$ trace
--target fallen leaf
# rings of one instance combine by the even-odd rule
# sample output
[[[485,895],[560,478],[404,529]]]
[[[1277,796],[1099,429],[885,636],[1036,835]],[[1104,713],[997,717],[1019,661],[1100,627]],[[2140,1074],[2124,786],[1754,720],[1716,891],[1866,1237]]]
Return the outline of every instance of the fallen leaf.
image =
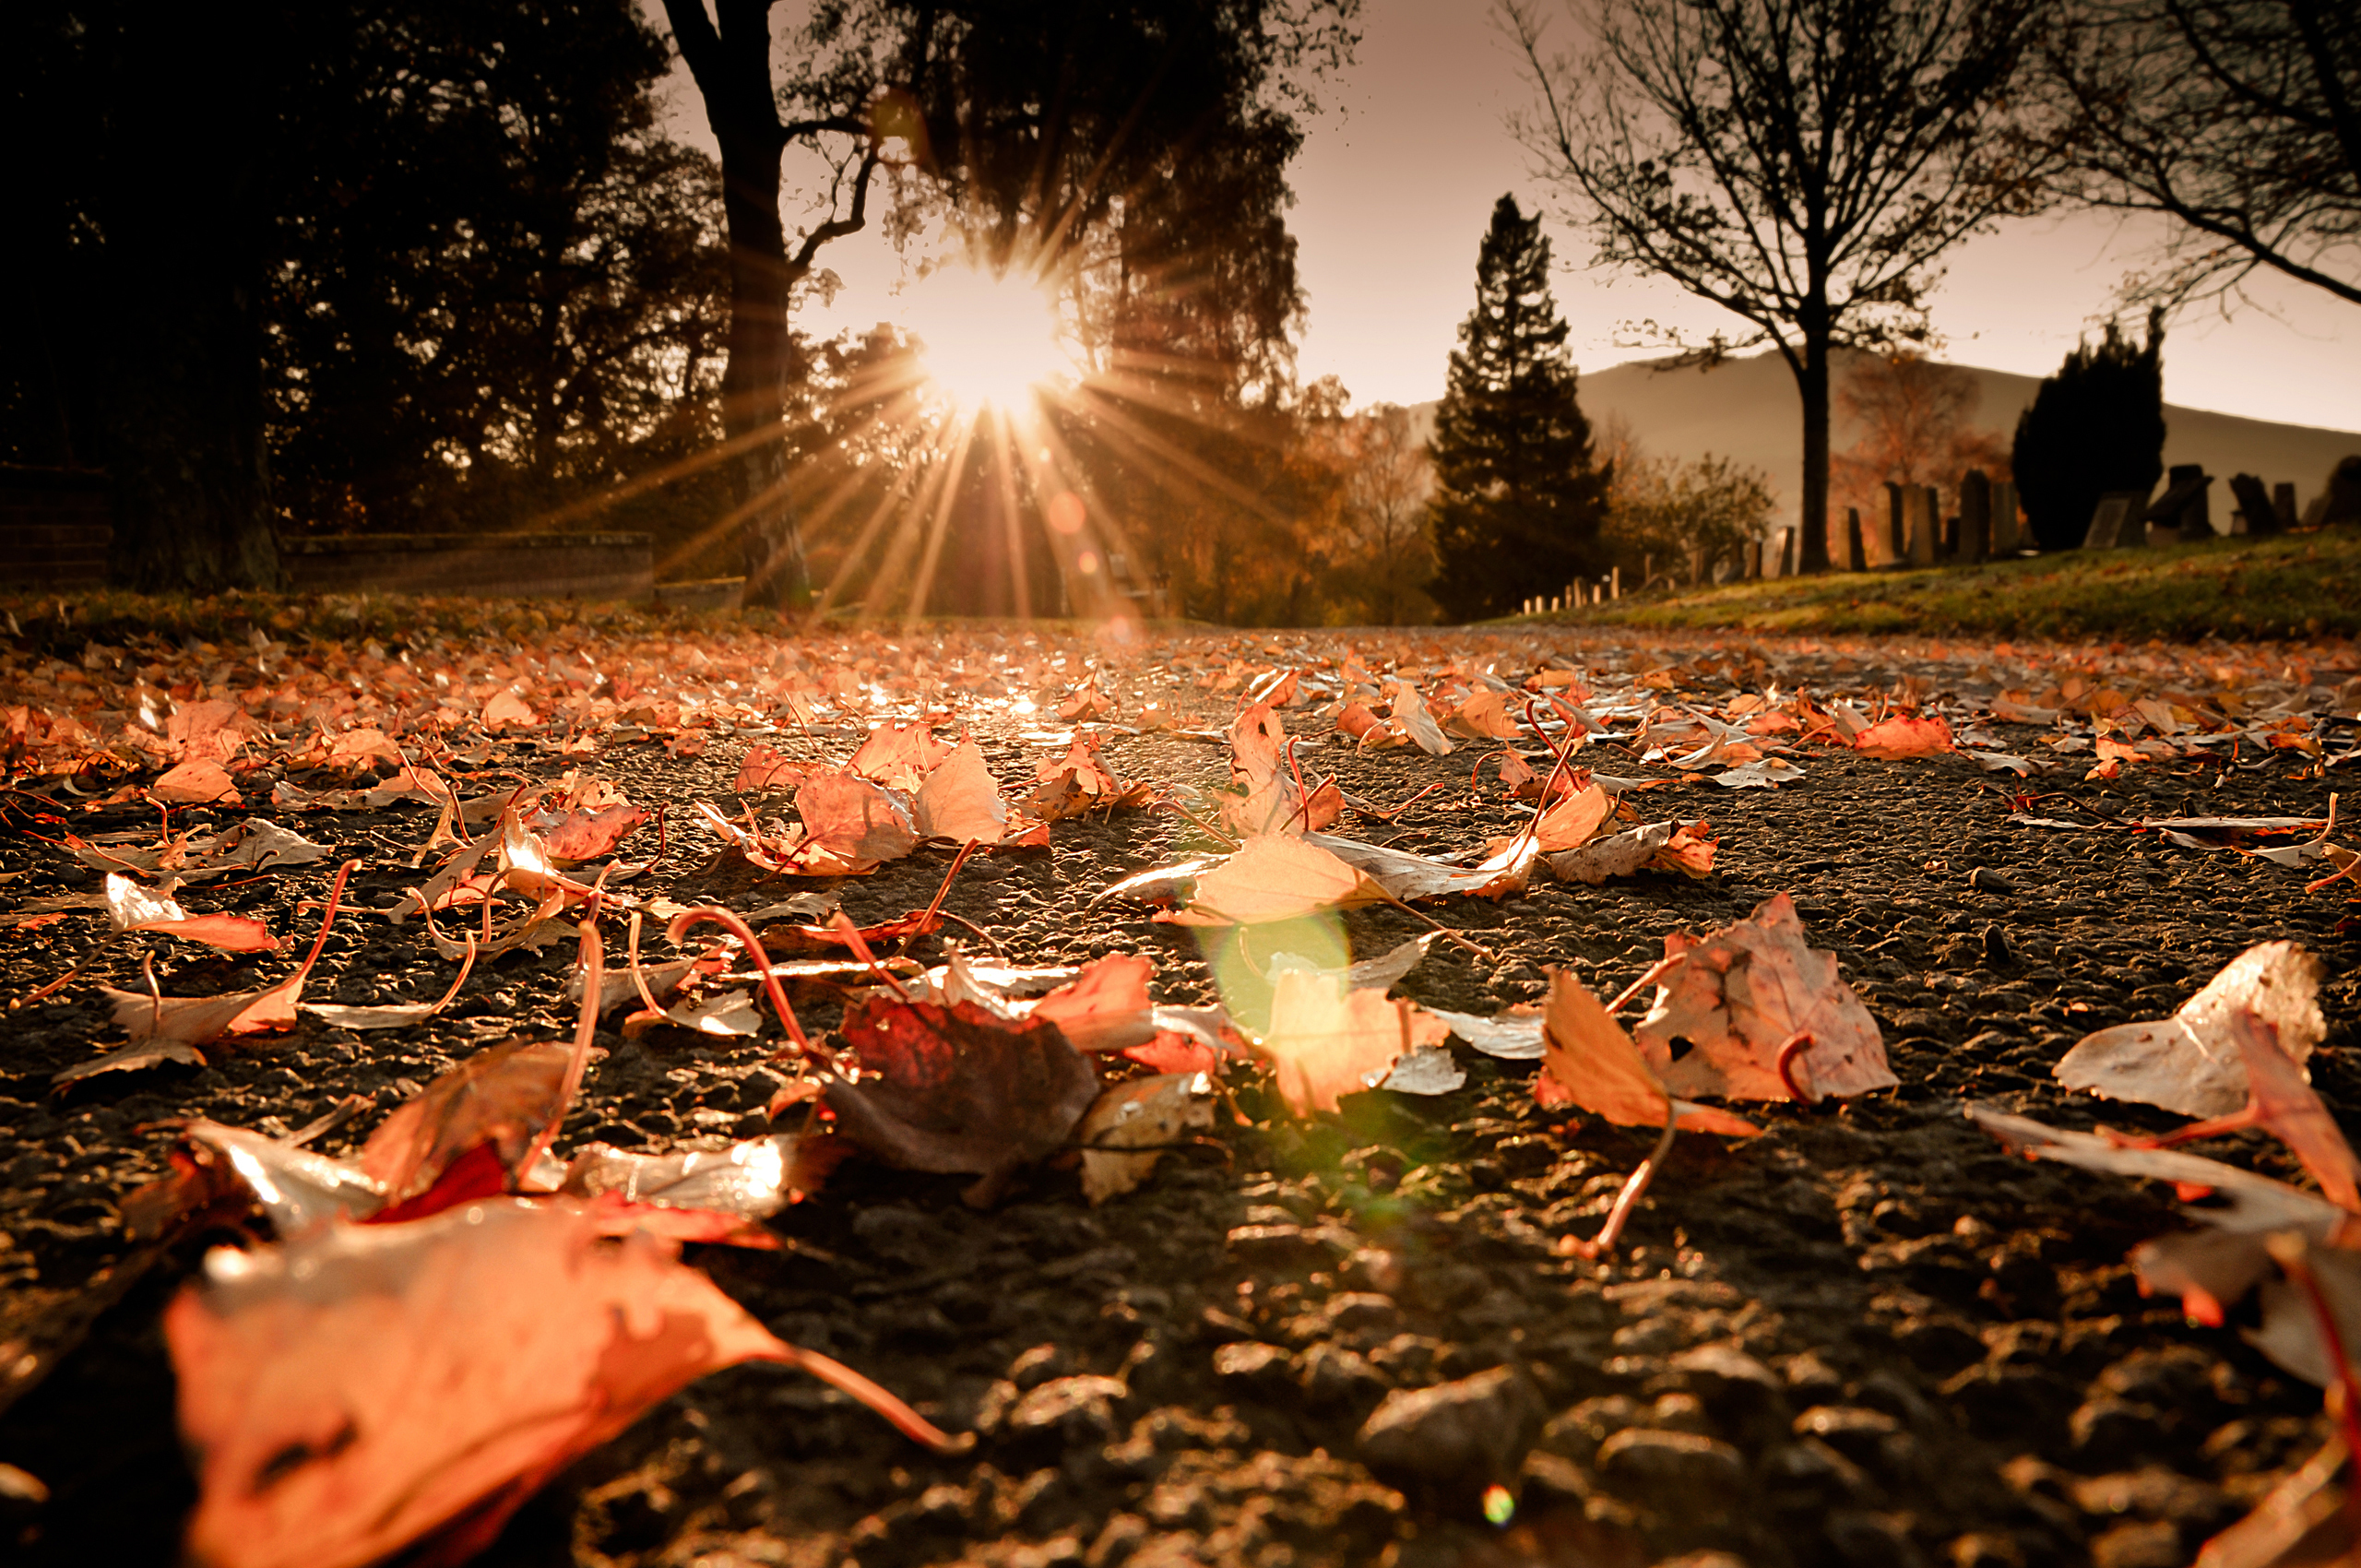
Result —
[[[1716,784],[1726,788],[1770,788],[1807,777],[1804,769],[1774,757],[1771,757],[1746,764],[1709,777]]]
[[[1397,680],[1388,683],[1384,694],[1389,708],[1390,723],[1398,727],[1423,751],[1435,755],[1448,754],[1453,749],[1416,689],[1407,683]]]
[[[1699,879],[1712,873],[1717,846],[1707,823],[1668,820],[1646,825],[1590,844],[1545,857],[1553,875],[1562,881],[1597,886],[1612,877],[1636,874],[1643,870],[1662,870]]]
[[[396,1108],[370,1136],[358,1159],[362,1170],[386,1191],[388,1205],[401,1205],[430,1192],[458,1161],[479,1149],[490,1149],[507,1190],[512,1190],[539,1138],[561,1112],[571,1048],[564,1042],[511,1041],[493,1046],[434,1079],[423,1091]]]
[[[184,1542],[188,1558],[214,1568],[361,1568],[430,1537],[433,1559],[457,1563],[492,1541],[507,1517],[564,1464],[618,1434],[649,1407],[706,1372],[750,1359],[805,1367],[842,1387],[872,1384],[777,1339],[700,1274],[678,1265],[672,1246],[644,1233],[610,1242],[592,1207],[495,1198],[405,1226],[333,1228],[272,1250],[208,1253],[204,1276],[175,1297],[163,1320],[178,1384],[179,1420],[201,1487]],[[950,1444],[888,1396],[896,1424]]]
[[[2069,1051],[2052,1071],[2060,1084],[2111,1099],[2153,1104],[2192,1117],[2217,1117],[2237,1111],[2248,1099],[2246,1067],[2227,1027],[2230,1016],[2243,1010],[2271,1025],[2279,1049],[2301,1067],[2326,1032],[2318,1003],[2319,960],[2300,944],[2282,940],[2257,944],[2236,957],[2169,1019],[2124,1024],[2092,1033]]]
[[[1676,1111],[1678,1127],[1742,1136],[1758,1134],[1762,1129],[1733,1113],[1674,1099],[1632,1040],[1593,993],[1568,969],[1552,969],[1543,1019],[1543,1068],[1534,1086],[1536,1101],[1547,1110],[1572,1102],[1619,1125],[1663,1128]]]
[[[916,848],[919,837],[903,805],[881,787],[846,772],[814,774],[797,790],[794,804],[803,822],[806,841],[848,865],[866,868],[907,856]]]
[[[1857,733],[1851,741],[1856,753],[1875,758],[1902,759],[1952,752],[1955,748],[1949,723],[1940,717],[1923,718],[1897,713]]]
[[[1809,1038],[1793,1061],[1795,1075],[1814,1098],[1846,1098],[1895,1086],[1876,1022],[1840,976],[1835,955],[1809,947],[1789,896],[1783,892],[1767,900],[1749,917],[1699,940],[1676,932],[1666,939],[1666,958],[1680,960],[1661,981],[1652,1008],[1633,1033],[1667,1088],[1684,1095],[1783,1100],[1793,1098],[1776,1065],[1782,1048],[1800,1034]]]
[[[871,731],[847,765],[846,771],[905,791],[913,790],[953,755],[955,749],[935,739],[927,724],[882,725]]]
[[[1472,867],[1323,834],[1304,834],[1303,842],[1327,852],[1363,873],[1394,899],[1406,901],[1453,895],[1501,898],[1525,889],[1540,851],[1530,834],[1518,835],[1498,852]]]
[[[1081,974],[1024,1007],[1019,1016],[1054,1023],[1075,1050],[1086,1052],[1117,1051],[1152,1040],[1158,1034],[1148,988],[1155,966],[1145,955],[1107,955],[1086,967]]]
[[[1352,989],[1343,973],[1290,965],[1273,973],[1270,1022],[1257,1044],[1274,1063],[1277,1089],[1298,1114],[1338,1110],[1340,1095],[1362,1091],[1382,1080],[1399,1059],[1418,1047],[1439,1044],[1450,1032],[1443,1023],[1406,1000],[1389,998],[1374,989]]]
[[[650,813],[623,802],[595,812],[575,811],[538,833],[541,847],[552,861],[571,864],[595,860],[611,852],[623,839],[649,819]]]
[[[540,718],[515,689],[503,689],[486,700],[480,718],[485,729],[495,731],[510,728],[533,728],[540,723]]]
[[[1188,909],[1157,917],[1171,923],[1189,925],[1250,924],[1297,918],[1318,910],[1388,901],[1384,888],[1337,857],[1302,837],[1266,835],[1249,838],[1236,853],[1197,876]]]
[[[146,889],[120,873],[110,873],[104,882],[104,898],[113,925],[117,931],[151,932],[170,935],[234,952],[277,952],[281,944],[258,920],[219,913],[191,918],[169,895]]]
[[[1081,1178],[1086,1199],[1094,1206],[1140,1186],[1168,1147],[1188,1142],[1192,1130],[1208,1130],[1215,1125],[1213,1089],[1205,1072],[1193,1071],[1154,1075],[1110,1086],[1101,1092],[1075,1129],[1074,1138],[1083,1147]]]
[[[240,803],[242,798],[228,774],[219,762],[199,758],[180,763],[161,775],[148,787],[148,795],[160,802],[172,804]]]
[[[1598,828],[1613,813],[1614,802],[1603,789],[1586,781],[1579,790],[1560,796],[1540,813],[1533,830],[1539,849],[1545,853],[1572,850],[1588,842]]]
[[[986,765],[980,749],[973,741],[963,741],[918,787],[915,802],[915,827],[922,837],[997,845],[1004,833],[1009,809]]]
[[[879,997],[848,1011],[841,1033],[859,1061],[859,1076],[832,1075],[825,1080],[826,1100],[845,1133],[860,1149],[901,1169],[979,1176],[962,1196],[979,1208],[994,1201],[1020,1170],[1061,1149],[1099,1091],[1098,1076],[1053,1024],[1046,1020],[1009,1023],[967,1002],[945,1006]]]
[[[820,1141],[782,1134],[739,1142],[720,1150],[684,1150],[663,1155],[640,1154],[594,1143],[579,1150],[567,1164],[560,1192],[583,1198],[611,1195],[628,1204],[706,1211],[749,1220],[764,1220],[787,1206],[794,1194],[817,1192],[827,1158],[809,1159],[805,1145]]]
[[[1466,1075],[1445,1045],[1430,1044],[1417,1046],[1398,1059],[1375,1087],[1387,1091],[1431,1098],[1458,1091],[1466,1083]]]
[[[749,749],[730,787],[732,793],[744,793],[765,790],[784,790],[800,786],[813,770],[796,763],[767,745],[759,742]]]

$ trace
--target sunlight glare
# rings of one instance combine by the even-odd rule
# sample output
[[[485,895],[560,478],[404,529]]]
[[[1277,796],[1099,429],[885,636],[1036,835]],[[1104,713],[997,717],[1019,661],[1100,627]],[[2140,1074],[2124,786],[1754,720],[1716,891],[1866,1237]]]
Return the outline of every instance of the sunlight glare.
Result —
[[[963,265],[949,265],[910,287],[903,324],[922,345],[921,360],[931,381],[961,408],[971,412],[990,405],[1007,414],[1030,409],[1035,391],[1068,369],[1050,302],[1042,291],[1020,276],[991,276]]]

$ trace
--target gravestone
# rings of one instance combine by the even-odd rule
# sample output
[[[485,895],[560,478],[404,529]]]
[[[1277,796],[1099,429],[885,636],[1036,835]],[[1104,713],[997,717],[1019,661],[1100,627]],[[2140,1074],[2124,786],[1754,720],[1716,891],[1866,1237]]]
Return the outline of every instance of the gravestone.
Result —
[[[2173,532],[2181,542],[2195,542],[2213,537],[2208,498],[2213,477],[2204,473],[2201,464],[2174,465],[2168,471],[2166,490],[2144,512],[2144,521]]]
[[[2281,482],[2274,485],[2272,497],[2276,530],[2284,532],[2296,527],[2298,516],[2296,486],[2291,482]]]
[[[1884,486],[1886,497],[1885,564],[1898,564],[1907,561],[1909,551],[1904,494],[1903,486],[1888,481]]]
[[[2144,522],[2140,516],[2146,499],[2145,493],[2114,493],[2102,495],[2095,508],[2082,547],[2087,549],[2106,549],[2145,543]]]
[[[1782,530],[1778,567],[1778,576],[1784,578],[1793,576],[1796,573],[1796,530],[1791,528]]]
[[[1928,567],[1935,564],[1937,544],[1936,532],[1938,525],[1934,492],[1927,487],[1912,485],[1902,488],[1902,497],[1907,526],[1907,559],[1912,567]]]
[[[1860,515],[1857,508],[1848,507],[1846,517],[1846,559],[1848,570],[1856,573],[1867,571],[1866,544]]]
[[[1744,576],[1749,579],[1759,579],[1762,575],[1764,548],[1762,540],[1752,540],[1746,544],[1744,554]]]
[[[2361,454],[2343,458],[2331,472],[2321,498],[2314,504],[2322,524],[2361,523]]]
[[[2016,557],[2023,543],[2020,530],[2019,505],[2016,488],[2011,480],[1999,480],[1991,481],[1992,552],[1996,558],[2005,559]]]
[[[2260,479],[2254,475],[2242,473],[2233,477],[2229,484],[2238,505],[2235,518],[2243,524],[2243,531],[2249,536],[2258,537],[2266,536],[2278,530],[2276,512]]]
[[[1991,555],[1992,523],[1991,513],[1992,489],[1989,479],[1981,469],[1970,469],[1962,478],[1960,494],[1960,528],[1958,559],[1968,564],[1980,563]]]

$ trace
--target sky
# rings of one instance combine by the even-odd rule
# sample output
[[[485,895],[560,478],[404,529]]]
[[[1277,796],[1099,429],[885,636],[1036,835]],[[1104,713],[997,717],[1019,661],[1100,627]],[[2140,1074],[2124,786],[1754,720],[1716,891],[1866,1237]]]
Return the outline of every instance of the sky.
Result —
[[[1287,176],[1297,200],[1289,217],[1310,313],[1297,358],[1301,380],[1335,374],[1358,403],[1418,403],[1441,397],[1458,326],[1473,305],[1477,250],[1499,196],[1513,191],[1527,212],[1544,211],[1560,274],[1554,287],[1577,365],[1587,372],[1667,351],[1627,329],[1651,318],[1695,334],[1743,332],[1747,324],[1662,280],[1589,268],[1589,246],[1505,124],[1531,97],[1512,45],[1488,24],[1482,0],[1364,0],[1361,44],[1350,67],[1314,88],[1322,107]],[[2109,313],[2114,288],[2160,230],[2096,213],[2020,220],[1955,249],[1929,307],[1946,361],[2045,375]],[[2312,287],[2261,276],[2228,317],[2204,308],[2170,324],[2163,360],[2167,402],[2296,424],[2361,430],[2361,310]],[[822,336],[905,315],[909,265],[873,232],[828,246],[821,259],[845,284],[831,304],[808,309],[799,326]],[[678,68],[669,88],[674,134],[710,148],[694,88]],[[1552,40],[1571,42],[1575,24],[1564,14],[1552,22]]]

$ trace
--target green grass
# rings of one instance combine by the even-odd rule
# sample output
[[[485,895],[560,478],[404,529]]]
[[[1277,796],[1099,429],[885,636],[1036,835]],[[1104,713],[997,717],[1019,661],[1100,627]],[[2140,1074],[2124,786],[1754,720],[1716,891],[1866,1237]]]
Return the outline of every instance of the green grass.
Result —
[[[2340,529],[2264,540],[2222,539],[2192,545],[2057,554],[1970,566],[1751,581],[1691,591],[1664,592],[1533,619],[1575,624],[1660,629],[1965,635],[2016,638],[2260,639],[2352,636],[2361,632],[2361,530]]]

